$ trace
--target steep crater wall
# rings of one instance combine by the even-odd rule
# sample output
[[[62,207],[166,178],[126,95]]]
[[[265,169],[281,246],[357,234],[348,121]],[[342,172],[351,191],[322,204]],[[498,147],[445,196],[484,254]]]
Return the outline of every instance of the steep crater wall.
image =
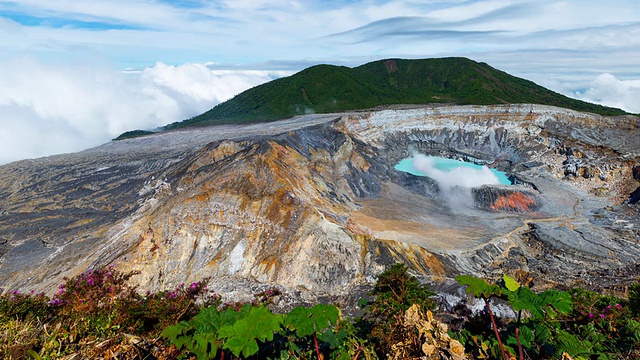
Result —
[[[94,156],[81,157],[76,166],[54,170],[75,189],[108,189],[112,192],[53,191],[47,201],[66,212],[71,203],[90,207],[99,192],[104,213],[96,213],[93,225],[78,227],[83,212],[69,213],[70,222],[61,224],[49,244],[25,248],[19,237],[34,239],[53,224],[38,205],[37,176],[23,190],[13,189],[10,196],[24,203],[0,202],[0,207],[25,217],[22,222],[0,221],[0,235],[4,236],[0,285],[6,289],[52,289],[62,276],[113,263],[122,268],[142,272],[136,279],[143,288],[162,289],[211,276],[219,290],[233,296],[264,286],[277,286],[297,296],[347,295],[360,286],[371,282],[384,267],[397,261],[407,262],[415,272],[431,279],[451,277],[463,273],[494,277],[509,271],[528,271],[551,282],[570,283],[586,278],[602,280],[604,271],[632,277],[639,247],[637,206],[624,203],[637,184],[630,172],[640,148],[632,122],[625,117],[617,127],[612,119],[547,107],[524,105],[483,107],[463,106],[355,113],[317,119],[307,124],[294,121],[220,131],[166,134],[161,139],[178,144],[135,152],[137,142],[154,142],[154,138],[109,145],[109,176],[91,175],[76,184],[82,167],[96,160]],[[497,168],[510,174],[516,185],[507,187],[489,186],[469,190],[472,206],[452,206],[435,181],[394,170],[396,162],[417,153],[460,159]],[[21,262],[31,270],[29,274],[13,266]],[[53,169],[45,164],[40,167],[40,175]],[[184,144],[192,135],[195,140],[191,149]],[[123,210],[114,214],[107,211],[109,205]],[[59,194],[76,199],[60,202]],[[134,166],[126,173],[119,166]],[[38,220],[29,223],[26,213]]]

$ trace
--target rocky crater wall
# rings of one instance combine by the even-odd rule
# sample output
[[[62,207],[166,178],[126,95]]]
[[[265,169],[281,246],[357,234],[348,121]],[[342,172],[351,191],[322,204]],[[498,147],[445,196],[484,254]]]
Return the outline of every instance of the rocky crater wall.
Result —
[[[256,126],[189,130],[115,143],[83,153],[0,167],[0,288],[50,290],[66,276],[112,263],[123,269],[142,272],[136,279],[143,288],[161,289],[211,276],[219,290],[236,297],[262,286],[276,286],[300,297],[348,294],[372,281],[389,264],[402,260],[427,279],[441,279],[465,273],[494,277],[506,272],[525,271],[553,283],[589,282],[591,286],[613,287],[612,278],[637,278],[637,255],[640,250],[638,206],[628,203],[629,196],[638,185],[631,172],[640,152],[634,118],[608,118],[537,105],[460,106],[381,111],[309,117]],[[517,185],[509,187],[485,187],[469,190],[472,206],[451,206],[436,181],[395,171],[396,162],[417,153],[449,157],[484,164],[509,173]]]

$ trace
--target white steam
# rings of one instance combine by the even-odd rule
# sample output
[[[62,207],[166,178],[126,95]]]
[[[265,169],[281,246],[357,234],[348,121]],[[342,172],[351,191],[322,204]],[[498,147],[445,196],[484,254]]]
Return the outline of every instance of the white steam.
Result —
[[[452,208],[473,207],[473,199],[471,189],[485,185],[496,185],[500,184],[498,177],[487,167],[475,168],[461,165],[447,170],[442,170],[436,167],[436,158],[420,154],[416,154],[412,160],[412,167],[416,170],[428,177],[436,181],[442,197]]]

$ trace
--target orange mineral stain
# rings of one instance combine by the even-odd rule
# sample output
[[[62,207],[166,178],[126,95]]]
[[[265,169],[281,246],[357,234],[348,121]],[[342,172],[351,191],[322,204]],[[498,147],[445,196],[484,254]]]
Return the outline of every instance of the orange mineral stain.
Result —
[[[520,193],[511,193],[513,194],[503,195],[499,196],[496,200],[491,206],[491,209],[498,211],[514,211],[526,213],[532,212],[531,206],[535,206],[537,204],[536,200],[527,195]]]

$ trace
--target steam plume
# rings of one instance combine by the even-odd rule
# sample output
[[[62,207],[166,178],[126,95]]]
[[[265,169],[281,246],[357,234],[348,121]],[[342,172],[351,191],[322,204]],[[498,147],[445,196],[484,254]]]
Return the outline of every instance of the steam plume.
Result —
[[[459,166],[446,170],[438,168],[436,158],[427,156],[418,153],[412,160],[412,167],[416,170],[428,177],[436,181],[441,193],[443,199],[447,201],[451,207],[473,207],[472,188],[484,185],[496,185],[501,183],[498,178],[488,167],[484,166],[477,168],[466,166],[461,162]]]

